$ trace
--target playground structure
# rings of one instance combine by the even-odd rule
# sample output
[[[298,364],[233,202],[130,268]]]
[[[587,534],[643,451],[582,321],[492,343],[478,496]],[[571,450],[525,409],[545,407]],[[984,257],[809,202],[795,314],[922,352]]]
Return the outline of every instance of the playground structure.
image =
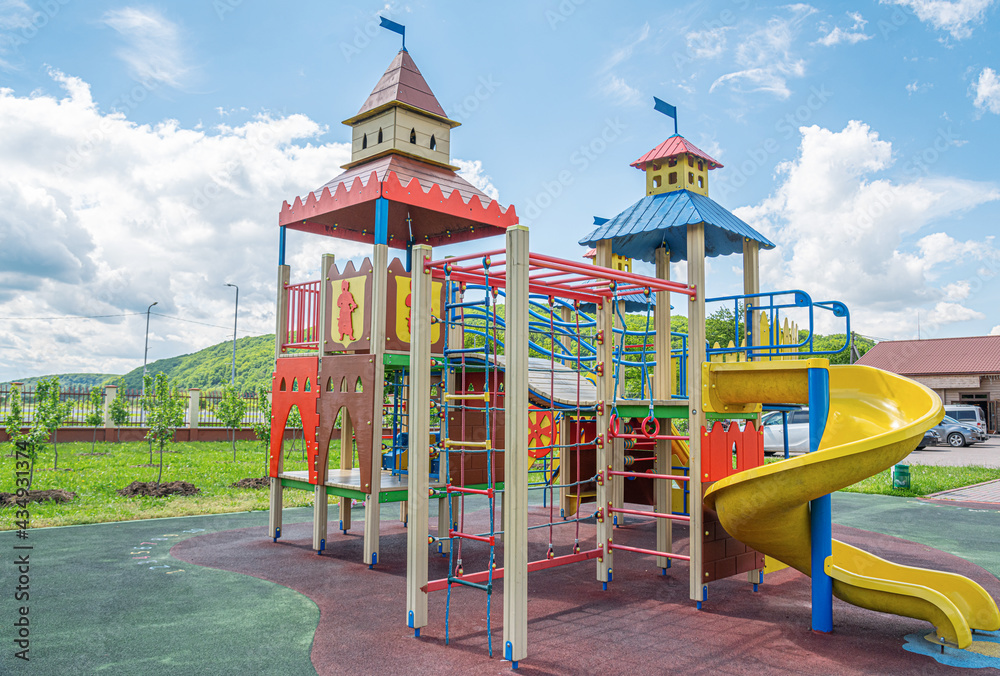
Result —
[[[831,540],[830,493],[895,464],[943,417],[940,400],[920,384],[870,368],[831,366],[812,342],[818,312],[843,320],[850,336],[849,311],[838,301],[813,301],[805,291],[760,292],[759,251],[775,245],[708,197],[708,172],[723,166],[676,133],[632,164],[645,173],[646,196],[612,219],[600,219],[580,243],[594,248],[592,265],[529,252],[529,230],[519,224],[514,207],[503,208],[457,175],[450,163],[450,121],[405,49],[399,52],[357,115],[344,122],[352,127],[352,160],[335,180],[281,209],[272,430],[283,430],[293,406],[301,413],[309,461],[306,473],[283,470],[281,435],[272,433],[270,534],[280,538],[282,495],[285,488],[314,491],[313,548],[320,554],[328,547],[328,496],[341,498],[339,530],[351,529],[351,501],[364,502],[364,564],[378,565],[380,504],[397,501],[408,527],[406,621],[417,635],[427,624],[429,596],[463,587],[486,593],[488,649],[493,650],[489,626],[495,582],[504,578],[502,655],[515,665],[527,655],[527,575],[555,566],[595,561],[595,578],[607,590],[616,556],[652,555],[663,574],[686,574],[690,598],[701,609],[712,581],[743,574],[754,589],[763,581],[764,555],[813,577],[813,629],[832,630],[832,595],[863,607],[928,620],[942,645],[968,647],[974,629],[1000,630],[996,604],[978,585],[960,576],[899,566]],[[358,267],[322,256],[319,280],[292,284],[284,246],[288,228],[370,244],[373,254]],[[811,454],[765,466],[759,420],[763,406],[810,405]],[[706,299],[705,257],[742,255],[743,294]],[[706,345],[706,303],[733,307],[734,339],[727,347]],[[655,542],[641,548],[614,543],[614,529],[634,517],[656,519]],[[438,247],[503,234],[506,245],[480,253],[443,257]],[[688,331],[671,332],[671,301],[687,299]],[[447,578],[428,580],[428,557],[439,552],[449,558]],[[465,571],[462,555],[471,548],[485,550],[486,569]],[[529,562],[529,536],[548,533],[546,557]],[[688,554],[674,551],[674,523],[688,527]],[[553,529],[574,529],[573,546],[564,551],[553,542]],[[488,530],[469,530],[466,514],[486,509]],[[687,281],[670,280],[670,262],[687,261]],[[529,509],[529,491],[542,492],[544,521]],[[654,264],[655,277],[632,273],[632,259]],[[328,466],[339,419],[340,468]],[[437,533],[428,532],[431,499],[438,500]],[[582,523],[595,522],[593,541],[583,537]],[[405,251],[404,259],[389,261],[389,248]]]

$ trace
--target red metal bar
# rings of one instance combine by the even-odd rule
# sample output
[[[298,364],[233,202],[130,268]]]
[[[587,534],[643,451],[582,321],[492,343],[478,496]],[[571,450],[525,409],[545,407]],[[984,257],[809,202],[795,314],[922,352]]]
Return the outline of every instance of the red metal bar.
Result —
[[[608,508],[608,513],[618,513],[642,516],[647,516],[672,520],[690,522],[690,516],[659,513],[621,508]]]
[[[601,297],[596,294],[570,290],[562,287],[541,285],[529,283],[529,292],[541,295],[577,300],[587,303],[599,303]],[[486,285],[486,275],[462,272],[454,272],[449,275],[452,281]],[[496,288],[506,288],[506,280],[491,274],[489,278],[489,286]],[[435,270],[432,275],[438,279],[446,279],[443,271]]]
[[[592,277],[624,282],[631,282],[642,287],[648,287],[652,289],[679,293],[690,296],[696,296],[696,290],[678,282],[672,282],[589,264],[578,263],[540,254],[532,253],[529,256],[529,261],[551,269],[584,274]]]
[[[667,435],[661,435],[647,436],[643,434],[618,434],[616,435],[608,435],[612,438],[655,441],[653,440],[674,440],[689,441],[689,436]]]
[[[446,492],[451,493],[459,493],[483,495],[493,498],[494,494],[494,490],[492,487],[487,489],[476,489],[450,485],[446,486]]]
[[[602,554],[603,550],[599,548],[573,554],[535,561],[528,563],[528,571],[532,572],[579,562],[596,558]],[[448,585],[447,578],[427,582],[429,583],[420,589],[427,593],[444,590]],[[489,571],[482,571],[462,576],[463,580],[479,583],[489,580]],[[493,571],[493,580],[504,578],[504,568],[498,568]]]
[[[689,476],[666,475],[623,471],[607,470],[607,474],[611,476],[619,476],[641,478],[661,479],[679,481],[689,481]]]
[[[506,254],[505,248],[492,251],[462,255],[423,263],[425,267],[430,268],[440,267],[446,264],[460,262],[477,258],[489,257],[501,254]]]
[[[460,531],[449,530],[449,537],[456,537],[478,541],[490,544],[492,547],[495,543],[495,539],[494,536],[481,536],[459,532]]]
[[[611,550],[620,550],[660,557],[682,560],[687,561],[691,561],[689,556],[638,548],[623,545],[609,544],[608,547]]]

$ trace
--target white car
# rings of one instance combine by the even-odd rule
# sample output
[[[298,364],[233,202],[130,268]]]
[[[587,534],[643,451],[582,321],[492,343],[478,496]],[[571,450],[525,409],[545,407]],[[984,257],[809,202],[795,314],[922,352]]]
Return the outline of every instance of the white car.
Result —
[[[795,411],[787,412],[788,448],[790,454],[803,454],[809,452],[809,415],[808,408]],[[765,414],[762,418],[762,424],[765,453],[784,454],[784,430],[782,418],[782,412],[774,411]]]

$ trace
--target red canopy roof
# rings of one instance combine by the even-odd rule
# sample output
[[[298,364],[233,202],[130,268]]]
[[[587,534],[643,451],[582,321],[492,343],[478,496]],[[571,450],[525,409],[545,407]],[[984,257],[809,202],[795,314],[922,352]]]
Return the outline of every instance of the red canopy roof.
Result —
[[[495,201],[451,170],[399,155],[387,155],[349,169],[305,198],[297,197],[292,204],[284,201],[279,217],[279,226],[366,243],[374,243],[375,199],[384,198],[389,201],[389,246],[405,249],[408,243],[447,244],[503,234],[508,226],[519,223],[514,206],[504,209]]]
[[[402,49],[393,60],[357,114],[352,120],[392,102],[400,102],[446,119],[446,113],[439,103],[408,52]]]
[[[885,341],[878,343],[859,359],[858,363],[905,375],[958,374],[977,374],[1000,373],[1000,335],[970,337],[899,341]]]
[[[634,162],[630,166],[645,170],[647,164],[662,159],[673,157],[683,153],[691,154],[706,161],[709,170],[722,167],[723,165],[709,156],[685,138],[679,135],[673,135]]]

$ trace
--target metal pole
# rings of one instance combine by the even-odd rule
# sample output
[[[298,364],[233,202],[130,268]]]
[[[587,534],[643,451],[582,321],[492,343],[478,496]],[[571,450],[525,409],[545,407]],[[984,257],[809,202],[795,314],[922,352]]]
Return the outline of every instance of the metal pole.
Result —
[[[812,631],[830,633],[833,627],[832,598],[832,580],[825,570],[826,558],[832,555],[832,524],[831,495],[827,494],[810,501],[812,606]],[[829,372],[824,368],[808,368],[809,409],[809,453],[819,451],[819,446],[824,432],[829,411]]]
[[[232,383],[235,388],[236,364],[235,365],[236,356],[237,321],[238,317],[238,301],[239,289],[238,285],[227,283],[225,285],[236,289],[235,307],[234,314],[234,327],[233,344],[232,367]]]
[[[142,389],[142,396],[145,397],[145,382],[147,362],[148,352],[148,338],[150,318],[150,312],[152,307],[159,303],[155,301],[149,305],[147,309],[147,318],[145,336],[144,363],[143,364]],[[140,425],[144,420],[144,410],[140,410]]]

